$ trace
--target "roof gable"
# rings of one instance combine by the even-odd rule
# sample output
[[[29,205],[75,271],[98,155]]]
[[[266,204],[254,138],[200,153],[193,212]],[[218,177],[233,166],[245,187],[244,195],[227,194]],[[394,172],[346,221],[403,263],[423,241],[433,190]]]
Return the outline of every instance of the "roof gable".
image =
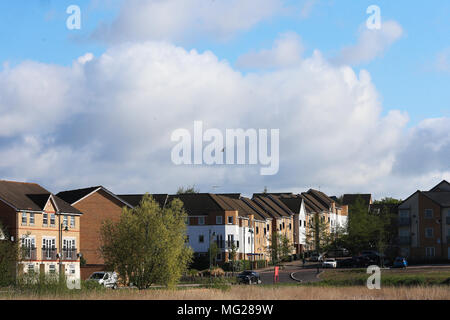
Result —
[[[440,191],[450,192],[450,183],[448,181],[444,180],[437,184],[437,185],[428,191],[432,192],[442,192]]]

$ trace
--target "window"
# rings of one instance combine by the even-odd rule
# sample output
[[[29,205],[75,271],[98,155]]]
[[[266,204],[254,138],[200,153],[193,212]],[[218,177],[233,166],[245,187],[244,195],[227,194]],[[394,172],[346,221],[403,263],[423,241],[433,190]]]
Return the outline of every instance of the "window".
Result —
[[[51,274],[55,274],[56,272],[56,266],[54,265],[49,265],[49,273]]]
[[[204,243],[204,235],[199,235],[199,243]]]
[[[425,231],[425,236],[428,238],[432,238],[433,236],[433,228],[426,228]]]
[[[45,213],[43,215],[43,225],[46,226],[48,225],[48,215],[49,214]]]
[[[434,257],[435,255],[435,248],[433,247],[427,247],[426,250],[426,256],[429,257]]]
[[[432,218],[433,216],[433,209],[425,209],[425,218]]]
[[[233,216],[229,216],[228,219],[228,224],[233,224]]]
[[[282,223],[283,231],[285,228],[285,222]]]
[[[27,214],[26,212],[22,212],[22,225],[27,225]]]
[[[259,234],[259,227],[256,227],[256,234]]]
[[[29,264],[28,267],[28,273],[33,274],[35,270],[34,269],[34,264]]]
[[[68,217],[67,216],[63,216],[63,226],[66,227],[68,226]]]
[[[198,217],[198,224],[200,225],[204,225],[205,223],[205,217]]]
[[[56,217],[55,219],[55,214],[51,214],[50,217],[50,225],[54,227],[55,225],[55,221]]]
[[[70,219],[70,228],[75,228],[75,216],[71,216]]]
[[[292,230],[292,225],[293,224],[289,223],[289,230]]]
[[[267,229],[268,233],[270,230],[270,226],[271,225],[267,224]]]
[[[216,224],[218,225],[222,224],[222,216],[216,216]]]
[[[189,222],[189,217],[185,217],[185,224],[188,225],[189,225],[190,221]]]
[[[264,229],[264,235],[268,234],[267,233],[267,229],[265,227]]]
[[[30,225],[33,226],[34,226],[35,222],[35,215],[34,213],[30,213]]]

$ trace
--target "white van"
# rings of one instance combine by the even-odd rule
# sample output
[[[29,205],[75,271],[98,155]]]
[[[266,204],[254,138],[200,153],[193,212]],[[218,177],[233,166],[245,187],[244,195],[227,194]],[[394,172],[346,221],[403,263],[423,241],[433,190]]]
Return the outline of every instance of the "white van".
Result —
[[[95,272],[89,277],[88,281],[95,281],[107,288],[117,289],[118,285],[118,278],[116,272],[109,272],[101,271],[99,272]]]

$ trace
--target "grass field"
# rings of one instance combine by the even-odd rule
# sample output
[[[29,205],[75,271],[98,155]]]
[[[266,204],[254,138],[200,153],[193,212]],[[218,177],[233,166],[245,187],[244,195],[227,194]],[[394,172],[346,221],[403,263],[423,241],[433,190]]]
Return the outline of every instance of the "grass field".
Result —
[[[429,268],[425,269],[397,269],[381,270],[381,286],[433,286],[437,285],[448,286],[450,285],[450,269],[434,268]],[[322,281],[312,284],[316,286],[365,286],[368,278],[370,275],[366,273],[366,269],[352,269],[350,270],[327,270],[319,276]]]
[[[377,290],[370,290],[364,287],[317,287],[295,286],[267,287],[251,286],[233,286],[229,290],[211,289],[202,288],[181,290],[146,290],[140,291],[132,289],[110,290],[99,292],[81,292],[70,294],[69,293],[56,295],[48,294],[41,295],[0,293],[0,299],[19,299],[23,300],[32,299],[57,299],[62,300],[66,299],[89,300],[450,300],[450,287],[432,286],[434,287],[388,287]]]

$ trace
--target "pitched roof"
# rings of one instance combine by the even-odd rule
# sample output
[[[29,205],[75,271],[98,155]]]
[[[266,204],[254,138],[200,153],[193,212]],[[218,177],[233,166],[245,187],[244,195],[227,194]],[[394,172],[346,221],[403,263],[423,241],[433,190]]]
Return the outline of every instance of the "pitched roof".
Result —
[[[59,197],[68,203],[72,204],[72,205],[78,202],[84,198],[95,192],[99,191],[97,190],[102,190],[118,200],[124,204],[129,207],[133,207],[128,202],[121,198],[102,186],[94,186],[96,187],[91,187],[79,189],[64,191],[58,193],[57,196]]]
[[[305,201],[305,206],[308,212],[314,212],[318,213],[324,211],[328,211],[329,208],[325,206],[319,201],[311,194],[307,193],[302,193],[301,195],[302,197]]]
[[[0,199],[1,199],[8,204],[18,210],[33,211],[39,212],[43,210],[49,199],[52,198],[59,212],[64,213],[82,214],[81,212],[59,197],[54,195],[44,188],[37,184],[31,183],[7,181],[1,180],[0,183]]]
[[[422,192],[422,194],[423,194],[437,203],[441,206],[444,207],[450,207],[450,192],[448,191],[440,191],[436,192]]]
[[[219,197],[215,195],[207,193],[193,193],[191,194],[183,194],[173,195],[169,196],[170,201],[176,198],[182,201],[185,209],[188,215],[206,215],[211,212],[230,211],[235,210]]]
[[[432,192],[449,191],[450,191],[450,183],[448,181],[444,180],[437,184],[437,185],[428,191]]]
[[[354,205],[359,197],[360,198],[361,198],[364,203],[364,205],[369,206],[372,198],[371,194],[344,194],[343,197],[342,204],[345,205]]]
[[[277,218],[284,217],[289,217],[294,214],[278,197],[277,195],[265,194],[254,194],[252,200],[257,204],[265,211],[273,217]]]

